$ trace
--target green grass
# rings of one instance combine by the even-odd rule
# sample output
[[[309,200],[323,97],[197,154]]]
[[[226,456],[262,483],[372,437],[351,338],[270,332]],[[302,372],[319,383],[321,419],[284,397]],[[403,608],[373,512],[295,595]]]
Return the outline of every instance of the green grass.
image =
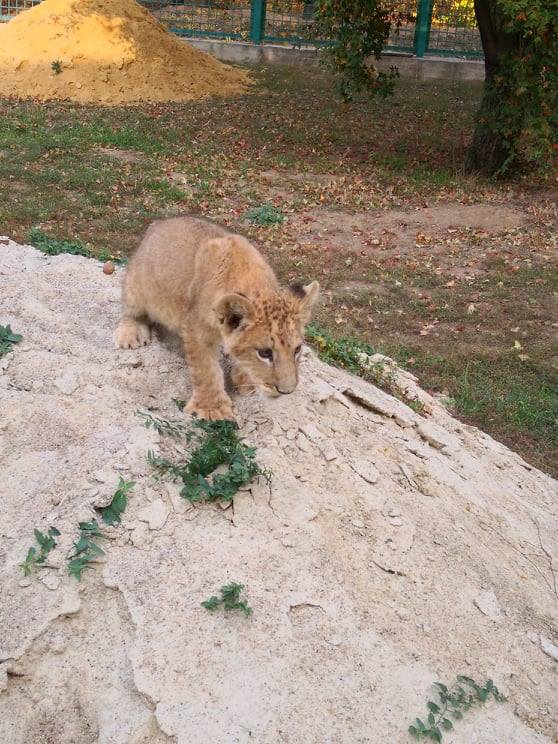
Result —
[[[305,334],[307,339],[315,348],[320,358],[327,363],[340,367],[357,376],[366,377],[369,369],[363,362],[362,354],[371,355],[375,353],[371,346],[354,338],[349,338],[332,334],[324,327],[316,323],[312,323],[307,326]]]
[[[453,356],[429,355],[420,347],[389,346],[376,350],[391,356],[403,366],[419,372],[421,386],[436,390],[447,390],[455,413],[508,443],[513,448],[523,450],[528,458],[546,468],[555,469],[558,465],[554,459],[558,450],[558,384],[553,369],[545,370],[527,360],[522,360],[512,351],[491,357],[477,353],[476,358]],[[396,394],[386,379],[382,364],[371,368],[363,362],[361,354],[374,354],[374,348],[355,337],[341,336],[315,323],[308,326],[306,336],[322,360],[346,370]],[[421,413],[415,402],[405,400],[408,405]]]
[[[120,256],[116,256],[107,250],[99,250],[95,256],[93,254],[90,248],[81,241],[77,239],[72,240],[66,239],[60,239],[53,236],[49,235],[39,228],[32,228],[28,233],[26,239],[28,243],[47,255],[54,256],[62,254],[78,255],[86,257],[93,257],[101,261],[105,261],[110,260],[118,264],[125,263],[127,259]]]
[[[167,203],[180,202],[186,200],[187,194],[183,190],[162,179],[155,179],[145,181],[145,188],[157,195],[163,203]]]
[[[457,413],[474,420],[482,427],[494,423],[496,419],[511,432],[515,430],[521,433],[530,434],[549,444],[558,446],[558,387],[555,383],[555,377],[551,371],[546,373],[528,361],[521,361],[513,352],[492,358],[483,356],[473,359],[463,358],[456,360],[445,357],[427,355],[417,358],[417,350],[401,349],[394,354],[404,364],[412,356],[426,374],[421,382],[437,389],[447,388],[454,402]]]
[[[558,473],[558,382],[555,370],[527,360],[522,361],[513,351],[497,354],[478,353],[473,356],[456,353],[451,355],[430,355],[420,348],[395,347],[387,351],[404,366],[408,366],[409,359],[413,359],[412,370],[419,373],[421,386],[436,390],[447,390],[454,413],[490,433],[543,469]]]
[[[33,228],[29,231],[27,239],[29,243],[47,255],[53,256],[66,253],[66,254],[83,256],[88,257],[92,255],[91,250],[81,240],[67,240],[54,238],[38,228]]]

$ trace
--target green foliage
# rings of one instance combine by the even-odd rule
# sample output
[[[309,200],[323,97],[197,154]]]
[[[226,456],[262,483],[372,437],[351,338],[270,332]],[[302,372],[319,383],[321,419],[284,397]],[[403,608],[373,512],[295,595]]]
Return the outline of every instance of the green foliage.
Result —
[[[22,335],[14,333],[9,325],[5,326],[0,325],[0,357],[1,357],[11,351],[13,344],[18,343],[23,339]]]
[[[38,228],[32,228],[29,232],[27,238],[30,244],[47,255],[55,256],[64,253],[89,257],[92,255],[91,251],[84,243],[79,240],[61,240],[50,236]]]
[[[186,401],[182,399],[177,398],[173,398],[172,400],[175,404],[179,411],[183,411],[186,405]]]
[[[226,611],[241,610],[247,617],[251,615],[253,611],[244,600],[240,600],[240,595],[245,586],[233,582],[222,587],[220,591],[221,597],[213,595],[207,600],[201,603],[202,606],[212,612],[222,605]]]
[[[384,96],[391,95],[398,73],[394,66],[387,72],[379,72],[371,62],[372,57],[379,59],[389,35],[393,20],[398,25],[403,17],[387,5],[379,0],[318,0],[315,11],[315,19],[311,33],[316,37],[327,41],[323,51],[328,66],[338,73],[340,93],[345,100],[350,100],[356,92],[363,90]]]
[[[185,437],[189,443],[193,435],[192,426],[191,422],[177,421],[173,421],[161,418],[153,415],[148,412],[138,411],[135,413],[144,420],[144,426],[147,428],[153,428],[160,434],[164,436],[169,436],[175,438]]]
[[[252,223],[261,226],[269,226],[277,224],[282,224],[285,218],[281,210],[274,206],[269,204],[265,204],[259,207],[249,210],[246,214],[246,218]]]
[[[488,125],[509,143],[509,156],[502,169],[507,168],[517,157],[520,141],[514,137],[514,133],[523,129],[524,139],[528,155],[533,162],[544,159],[551,164],[558,128],[558,5],[548,0],[493,0],[495,13],[499,20],[503,33],[517,41],[513,48],[503,54],[499,67],[493,79],[487,86],[491,87],[491,94],[499,104],[491,108]]]
[[[97,521],[94,520],[90,522],[83,522],[79,523],[80,533],[79,539],[74,543],[74,550],[68,557],[68,566],[69,574],[80,581],[82,576],[83,571],[87,568],[91,568],[90,563],[94,561],[100,556],[104,555],[104,551],[98,546],[95,540],[106,538],[100,530]]]
[[[156,456],[152,451],[148,452],[148,461],[159,472],[183,483],[181,495],[192,502],[222,500],[231,501],[240,487],[261,475],[269,479],[271,474],[259,466],[255,459],[256,450],[244,444],[238,435],[238,427],[234,422],[226,420],[218,421],[195,420],[187,423],[170,421],[153,416],[147,413],[139,412],[146,426],[155,428],[158,432],[175,438],[184,437],[187,443],[194,441],[195,447],[186,460],[178,463],[172,463],[168,459]],[[219,466],[227,466],[225,472],[214,473]]]
[[[469,0],[452,0],[451,3],[440,4],[436,3],[432,18],[432,26],[435,27],[465,28],[472,29],[476,28],[476,18],[474,8],[474,3]]]
[[[539,167],[552,169],[555,163],[556,132],[558,128],[558,8],[555,1],[543,0],[488,0],[477,5],[477,13],[485,55],[486,79],[484,96],[477,119],[477,125],[466,163],[468,170],[498,175],[508,172],[518,160],[520,152]]]
[[[89,248],[81,241],[77,239],[73,240],[58,239],[49,235],[39,228],[31,228],[28,233],[27,239],[30,244],[47,255],[53,256],[63,254],[78,255],[86,257],[94,257],[103,262],[110,260],[116,264],[125,264],[128,259],[113,255],[110,251],[102,250],[95,256]]]
[[[56,60],[51,63],[51,68],[55,75],[61,74],[62,70],[62,63],[60,60]]]
[[[323,361],[342,368],[373,383],[379,384],[384,382],[384,365],[367,363],[367,357],[375,353],[372,347],[353,338],[341,337],[335,337],[324,328],[316,324],[309,324],[306,329],[306,337],[309,342],[316,347],[319,356]]]
[[[60,535],[59,530],[54,527],[50,527],[45,535],[37,529],[34,529],[34,535],[39,547],[39,551],[34,547],[30,547],[28,551],[24,562],[20,565],[23,570],[24,576],[30,576],[35,565],[39,565],[43,564],[50,551],[56,546],[56,542],[54,538]]]
[[[474,706],[484,704],[491,697],[498,702],[505,702],[506,699],[490,679],[482,687],[472,679],[466,676],[458,675],[454,684],[450,688],[439,682],[435,683],[438,701],[427,701],[428,712],[426,722],[419,718],[407,729],[416,740],[427,739],[438,742],[442,741],[443,731],[450,731],[453,727],[452,719],[457,720],[462,718],[464,713]]]
[[[99,509],[102,518],[105,523],[109,525],[120,523],[122,514],[126,508],[127,504],[127,494],[132,490],[135,485],[133,481],[128,482],[120,478],[117,490],[114,494],[110,504]]]

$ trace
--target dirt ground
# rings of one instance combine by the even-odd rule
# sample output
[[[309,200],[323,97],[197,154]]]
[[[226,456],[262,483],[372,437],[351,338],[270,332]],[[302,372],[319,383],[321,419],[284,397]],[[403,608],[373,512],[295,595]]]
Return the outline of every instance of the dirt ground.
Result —
[[[0,362],[0,499],[0,741],[15,744],[189,744],[202,741],[307,744],[406,744],[408,725],[423,716],[435,681],[450,683],[458,673],[483,681],[491,677],[509,700],[470,710],[443,739],[450,744],[536,744],[556,742],[558,633],[556,482],[484,433],[453,418],[439,400],[422,390],[409,373],[394,369],[394,378],[407,397],[420,401],[422,413],[360,379],[321,363],[309,349],[305,352],[299,389],[275,402],[255,396],[235,400],[241,432],[257,449],[257,460],[274,471],[270,485],[256,481],[225,509],[218,504],[195,506],[181,499],[176,485],[155,479],[145,456],[149,449],[170,456],[178,445],[142,426],[137,409],[180,419],[172,398],[188,398],[189,379],[176,342],[165,337],[134,353],[114,350],[111,336],[118,319],[121,270],[106,276],[97,260],[65,255],[48,258],[28,246],[0,243],[0,318],[24,337]],[[120,526],[106,529],[105,556],[78,582],[67,574],[66,558],[81,521],[89,521],[114,492],[119,476],[136,483]],[[230,580],[243,583],[253,616],[208,612],[199,604]],[[33,530],[53,526],[62,534],[44,566],[25,579],[19,566],[33,540]],[[437,213],[443,229],[453,229],[453,216]],[[505,219],[519,219],[512,209]]]

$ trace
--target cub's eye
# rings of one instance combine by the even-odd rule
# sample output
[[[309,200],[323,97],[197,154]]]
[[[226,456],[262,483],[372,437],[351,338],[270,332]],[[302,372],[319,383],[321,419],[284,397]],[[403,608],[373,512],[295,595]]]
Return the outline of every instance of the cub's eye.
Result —
[[[294,356],[296,357],[300,354],[302,346],[300,345],[299,345],[295,348],[294,352]]]
[[[273,356],[273,352],[272,349],[268,348],[263,348],[265,349],[258,349],[256,350],[259,357],[263,360],[272,360]]]

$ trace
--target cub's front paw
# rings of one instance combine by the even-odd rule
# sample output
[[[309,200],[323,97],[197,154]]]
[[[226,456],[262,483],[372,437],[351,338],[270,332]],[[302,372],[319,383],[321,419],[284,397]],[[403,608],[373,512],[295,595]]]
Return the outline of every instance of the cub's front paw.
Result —
[[[142,323],[128,321],[120,324],[115,333],[115,340],[117,347],[125,349],[135,349],[150,343],[151,337],[150,327]]]
[[[224,420],[222,419],[234,420],[232,405],[231,401],[227,399],[221,399],[212,401],[202,400],[192,397],[188,403],[185,410],[189,413],[201,419],[210,420]]]

